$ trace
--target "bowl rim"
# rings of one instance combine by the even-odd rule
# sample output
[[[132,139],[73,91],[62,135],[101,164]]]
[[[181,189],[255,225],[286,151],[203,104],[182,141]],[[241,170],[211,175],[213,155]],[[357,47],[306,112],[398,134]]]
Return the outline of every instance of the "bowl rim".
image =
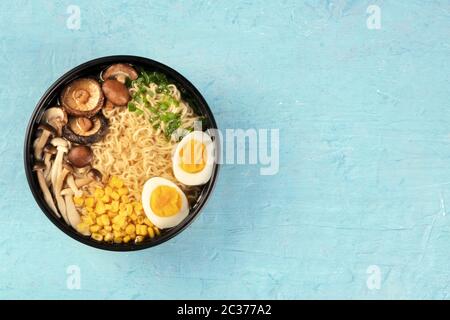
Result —
[[[38,184],[32,169],[32,155],[29,151],[32,144],[34,131],[32,130],[35,124],[39,122],[44,110],[47,105],[61,89],[64,84],[78,77],[80,73],[87,69],[100,65],[106,65],[120,62],[143,66],[160,70],[179,84],[185,89],[197,104],[208,120],[211,129],[218,129],[215,119],[211,110],[205,99],[194,85],[186,78],[178,72],[170,67],[160,62],[145,57],[130,55],[113,55],[93,59],[76,66],[65,73],[56,80],[45,92],[37,103],[30,117],[26,130],[23,151],[23,157],[27,182],[35,200],[41,210],[56,227],[72,238],[88,246],[108,251],[115,251],[124,252],[141,250],[157,246],[171,239],[186,229],[197,217],[208,201],[216,184],[220,166],[217,160],[214,164],[212,176],[202,192],[199,199],[194,208],[183,222],[165,232],[151,241],[146,241],[140,244],[129,243],[127,244],[114,244],[103,242],[98,242],[86,236],[81,235],[75,230],[53,214],[41,195]],[[220,147],[219,142],[216,138],[214,141],[216,148]]]

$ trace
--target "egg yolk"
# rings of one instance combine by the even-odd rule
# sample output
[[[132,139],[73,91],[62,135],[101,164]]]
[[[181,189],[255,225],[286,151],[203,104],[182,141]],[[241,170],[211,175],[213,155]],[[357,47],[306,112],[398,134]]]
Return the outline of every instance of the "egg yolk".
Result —
[[[191,173],[196,173],[201,171],[204,169],[206,162],[206,158],[205,145],[202,143],[194,139],[192,139],[184,145],[181,149],[179,153],[181,159],[180,164],[181,168],[186,172]]]
[[[181,208],[182,204],[181,196],[177,190],[173,187],[163,185],[155,188],[151,194],[150,205],[153,212],[157,215],[163,217],[167,217],[172,216],[179,212]]]

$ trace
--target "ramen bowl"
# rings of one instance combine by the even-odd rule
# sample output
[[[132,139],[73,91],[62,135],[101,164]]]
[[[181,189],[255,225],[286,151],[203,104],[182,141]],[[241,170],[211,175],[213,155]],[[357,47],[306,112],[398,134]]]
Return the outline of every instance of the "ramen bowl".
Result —
[[[24,146],[24,162],[26,175],[30,189],[39,207],[49,220],[68,236],[88,246],[111,251],[131,251],[144,249],[159,245],[177,235],[189,226],[199,214],[204,207],[212,192],[217,179],[219,167],[216,160],[213,166],[211,177],[207,183],[201,186],[198,197],[190,206],[188,216],[174,227],[162,230],[160,235],[152,239],[148,238],[139,243],[131,242],[125,243],[103,242],[97,241],[88,236],[84,236],[65,222],[62,218],[58,218],[47,203],[40,187],[37,175],[33,168],[35,162],[33,149],[33,145],[38,128],[44,114],[45,110],[57,104],[62,90],[75,79],[90,77],[95,74],[99,74],[109,66],[118,63],[126,63],[136,68],[164,74],[179,90],[184,100],[188,102],[193,111],[203,119],[203,131],[218,129],[212,112],[204,98],[189,80],[173,69],[161,63],[147,58],[134,56],[121,56],[104,57],[89,61],[74,68],[66,73],[50,86],[39,101],[31,115],[26,132]],[[219,144],[217,140],[212,140],[217,151]]]

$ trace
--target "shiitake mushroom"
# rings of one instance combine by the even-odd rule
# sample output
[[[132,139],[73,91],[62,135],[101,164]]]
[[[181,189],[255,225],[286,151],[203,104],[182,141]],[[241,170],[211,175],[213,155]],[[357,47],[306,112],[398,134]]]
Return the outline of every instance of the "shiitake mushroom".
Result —
[[[109,67],[103,72],[102,76],[104,80],[113,79],[117,80],[122,83],[125,83],[127,77],[131,80],[135,80],[138,78],[138,74],[134,68],[128,64],[122,63],[116,63],[118,64],[114,64]]]
[[[68,122],[68,123],[63,129],[63,136],[68,140],[77,144],[85,145],[92,144],[99,141],[106,135],[108,127],[108,121],[105,116],[101,112],[90,119],[85,117],[71,117]]]
[[[61,103],[65,111],[70,115],[76,116],[91,117],[98,113],[102,107],[104,102],[104,96],[100,84],[95,79],[89,78],[81,78],[73,81],[64,88],[60,96]]]
[[[102,89],[104,94],[108,100],[114,105],[121,106],[125,106],[131,99],[128,89],[125,85],[117,80],[113,79],[107,79],[102,85]]]
[[[93,159],[93,153],[90,147],[83,145],[79,145],[71,148],[68,154],[67,158],[68,160],[74,167],[79,168],[83,168],[90,164]]]

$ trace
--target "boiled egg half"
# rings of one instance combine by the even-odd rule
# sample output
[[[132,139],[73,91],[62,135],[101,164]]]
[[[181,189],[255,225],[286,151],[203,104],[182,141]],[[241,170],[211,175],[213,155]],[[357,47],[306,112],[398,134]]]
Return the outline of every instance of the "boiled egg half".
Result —
[[[149,220],[156,226],[161,229],[174,227],[187,217],[189,210],[188,202],[186,196],[178,186],[169,180],[159,177],[155,177],[148,180],[144,185],[142,196],[142,205],[145,213]]]
[[[204,132],[200,131],[193,131],[184,137],[179,143],[176,148],[172,158],[173,173],[174,173],[176,179],[185,185],[194,186],[205,184],[211,177],[214,163],[214,144],[210,136]]]

